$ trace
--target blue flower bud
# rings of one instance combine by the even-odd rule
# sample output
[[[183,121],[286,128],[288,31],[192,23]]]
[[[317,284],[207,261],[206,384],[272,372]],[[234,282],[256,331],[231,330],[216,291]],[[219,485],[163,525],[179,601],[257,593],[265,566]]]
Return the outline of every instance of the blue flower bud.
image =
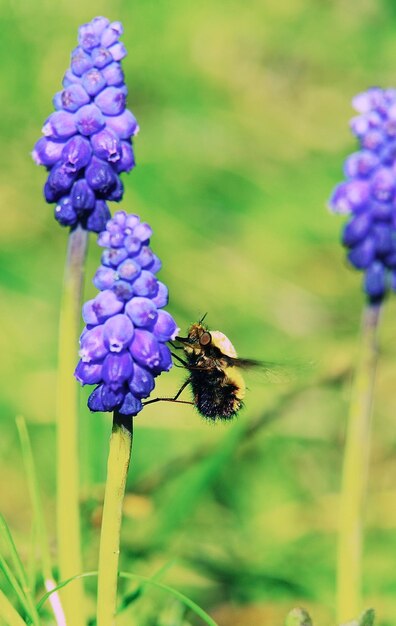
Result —
[[[123,28],[121,22],[113,22],[103,31],[101,38],[101,45],[108,47],[112,45],[117,42],[120,36],[123,32]]]
[[[76,121],[74,115],[65,111],[56,111],[49,116],[44,125],[42,131],[45,136],[54,139],[62,139],[69,138],[77,132]]]
[[[37,142],[35,147],[32,152],[32,156],[36,164],[45,166],[48,168],[52,167],[55,163],[60,160],[65,143],[61,141],[53,141],[43,137]]]
[[[83,308],[83,316],[86,326],[80,338],[80,361],[74,374],[81,384],[98,384],[88,399],[88,407],[93,411],[108,411],[116,409],[125,414],[137,414],[142,408],[141,399],[148,397],[154,387],[154,378],[164,371],[168,371],[172,365],[171,353],[165,342],[175,337],[178,331],[176,324],[170,314],[160,309],[168,302],[168,291],[165,285],[157,280],[152,270],[142,269],[150,259],[150,266],[159,266],[159,261],[147,246],[152,231],[148,224],[141,223],[137,215],[129,215],[119,210],[107,224],[105,230],[99,234],[98,244],[107,247],[102,254],[102,264],[95,274],[94,285],[102,291],[93,299],[86,302]]]
[[[121,279],[114,282],[113,289],[114,292],[120,300],[129,301],[132,296],[134,292],[133,288],[130,282]]]
[[[119,63],[114,62],[104,68],[103,69],[102,74],[108,86],[113,86],[122,85],[124,81],[124,73]]]
[[[376,172],[374,173],[371,181],[372,185],[372,195],[377,201],[382,202],[388,202],[392,201],[394,195],[395,187],[395,176],[391,169],[383,167],[376,170]]]
[[[387,289],[386,282],[386,271],[384,266],[381,262],[376,261],[368,268],[365,274],[364,284],[364,288],[370,299],[373,302],[381,301],[385,294]]]
[[[85,73],[82,77],[82,84],[86,92],[91,96],[96,96],[105,86],[107,82],[102,72],[101,72],[96,68],[92,68]]]
[[[79,179],[73,184],[70,195],[73,206],[77,213],[81,213],[83,211],[91,211],[95,208],[95,204],[96,200],[94,191],[90,187],[85,179]]]
[[[57,200],[63,196],[70,190],[76,177],[76,174],[68,169],[66,165],[61,164],[54,167],[49,174],[45,188],[45,194],[48,201],[52,202]]]
[[[92,135],[102,129],[105,125],[105,120],[99,108],[94,104],[90,104],[82,107],[77,111],[76,116],[76,125],[78,130],[82,135],[87,136]]]
[[[93,308],[99,321],[103,321],[108,318],[115,315],[123,310],[123,304],[116,296],[112,290],[105,289],[96,296],[94,300]]]
[[[88,183],[92,189],[102,195],[107,194],[115,187],[117,175],[108,163],[97,158],[93,157],[86,171],[86,178]]]
[[[122,139],[128,139],[138,133],[139,129],[136,119],[133,115],[129,110],[125,110],[121,115],[113,116],[106,116],[106,122],[107,126],[113,130]]]
[[[101,398],[105,411],[113,411],[116,407],[122,403],[125,397],[121,389],[117,390],[114,390],[110,387],[105,384],[102,387]]]
[[[128,347],[134,335],[134,327],[129,317],[124,314],[118,314],[108,319],[105,323],[103,329],[104,339],[107,349],[113,352],[120,352]]]
[[[104,47],[96,48],[92,53],[92,59],[95,67],[101,69],[113,62],[113,57],[111,53],[108,49]]]
[[[109,129],[104,129],[93,136],[91,141],[94,154],[100,159],[114,163],[115,163],[121,159],[122,153],[121,143],[117,135]]]
[[[87,166],[91,159],[92,151],[90,144],[88,140],[79,135],[76,135],[69,140],[65,145],[62,151],[62,160],[65,167],[71,173],[77,172],[86,166]]]
[[[349,247],[353,246],[366,237],[371,227],[372,221],[371,215],[368,213],[363,213],[353,218],[344,228],[342,242],[343,240],[343,244]]]
[[[115,168],[118,173],[123,171],[128,172],[135,167],[135,162],[134,155],[131,144],[125,141],[121,141],[121,157],[119,161],[115,163]]]
[[[89,54],[86,53],[82,48],[78,47],[72,52],[71,61],[71,71],[77,76],[81,76],[88,70],[93,66],[93,62]]]
[[[138,398],[144,398],[148,397],[155,386],[154,376],[145,368],[135,363],[133,371],[133,375],[129,381],[129,387],[132,393]]]
[[[124,46],[118,42],[123,30],[119,22],[110,23],[106,18],[98,17],[79,27],[79,46],[72,52],[70,67],[66,70],[62,83],[64,89],[56,94],[53,101],[56,110],[47,119],[42,130],[44,137],[37,142],[32,154],[36,163],[50,170],[44,189],[45,198],[50,203],[57,202],[61,208],[56,210],[55,215],[61,224],[74,227],[78,223],[85,229],[99,232],[103,230],[110,214],[106,201],[121,201],[125,188],[118,174],[130,171],[135,165],[131,140],[138,130],[136,119],[130,111],[125,109],[127,92],[120,62],[126,53]],[[68,179],[60,168],[63,164],[72,174],[78,174],[76,185],[70,190],[75,178]],[[73,215],[68,213],[68,201],[62,201],[65,196],[71,196]]]
[[[133,285],[134,294],[138,296],[148,297],[152,298],[157,294],[158,290],[158,282],[154,275],[149,271],[143,269],[140,275],[134,282]]]
[[[80,45],[85,51],[90,52],[92,49],[97,47],[100,43],[100,38],[97,33],[94,29],[92,24],[84,24],[79,29],[78,40]]]
[[[124,245],[126,250],[130,256],[134,256],[138,254],[142,246],[141,240],[137,237],[133,235],[129,235],[125,238],[124,243]]]
[[[126,56],[127,52],[125,46],[120,42],[118,42],[110,47],[109,49],[112,55],[112,56],[115,61],[119,61],[121,60]]]
[[[161,308],[167,306],[169,299],[168,293],[168,289],[162,282],[158,281],[157,283],[158,287],[158,291],[156,295],[152,300],[154,304],[155,304],[157,308]]]
[[[130,346],[130,350],[133,357],[139,364],[148,368],[149,369],[153,369],[159,366],[161,358],[159,346],[159,343],[154,335],[150,331],[141,329],[136,329],[133,340]]]
[[[381,257],[388,254],[392,251],[392,236],[388,225],[379,223],[373,227],[372,232],[374,239],[376,254],[377,257]]]
[[[73,226],[77,221],[77,214],[72,204],[71,198],[67,196],[63,196],[55,208],[54,213],[56,219],[61,225],[66,226]]]
[[[110,248],[104,251],[101,258],[103,265],[117,267],[128,257],[128,251],[123,247],[119,249]]]
[[[87,384],[95,384],[99,383],[102,379],[102,365],[98,363],[87,363],[80,361],[77,366],[75,372],[75,376],[78,381],[79,382],[84,385]]]
[[[130,317],[134,325],[138,327],[152,327],[158,316],[157,307],[151,299],[137,296],[126,303],[125,310],[126,314]]]
[[[79,354],[81,358],[82,362],[90,363],[92,361],[97,361],[105,357],[107,353],[107,349],[104,342],[104,333],[103,326],[99,325],[91,329],[84,333],[81,339],[80,350]]]
[[[90,98],[83,86],[77,83],[75,83],[70,85],[61,92],[60,101],[61,107],[67,111],[74,112],[84,105],[89,104]]]
[[[124,398],[123,402],[119,409],[119,413],[126,415],[135,415],[142,410],[143,406],[140,400],[131,393],[127,393]]]
[[[113,269],[104,266],[100,266],[96,272],[95,277],[94,275],[93,283],[97,289],[102,290],[106,290],[111,289],[114,283],[117,278],[117,273]]]
[[[107,410],[104,405],[102,401],[102,391],[103,385],[100,385],[91,393],[88,399],[88,406],[91,411],[105,411]],[[80,384],[84,384],[84,380],[79,380]]]
[[[91,326],[99,324],[99,320],[97,316],[94,307],[95,301],[96,300],[92,299],[83,304],[82,311],[82,315],[83,319],[86,324]]]
[[[135,280],[141,273],[141,267],[139,263],[135,260],[131,258],[127,258],[126,260],[119,264],[118,269],[118,274],[121,279],[126,280],[131,282]]]
[[[157,339],[164,342],[166,341],[173,340],[177,334],[178,328],[173,318],[168,312],[160,310],[158,313],[158,316],[153,328],[153,332]]]
[[[121,388],[124,382],[131,378],[133,371],[133,362],[131,354],[125,351],[118,354],[110,353],[104,358],[102,369],[102,377],[106,384],[115,390]]]
[[[126,102],[126,96],[122,88],[112,87],[107,87],[97,95],[95,99],[95,103],[99,108],[103,114],[114,116],[118,116],[124,111]]]
[[[371,237],[367,237],[364,241],[353,247],[348,254],[348,258],[351,264],[355,266],[358,269],[366,269],[373,261],[375,257],[375,245],[374,241]]]
[[[110,217],[110,212],[106,203],[104,200],[96,200],[95,206],[93,210],[88,216],[85,222],[82,222],[82,225],[86,227],[87,230],[94,232],[98,232],[102,231]]]

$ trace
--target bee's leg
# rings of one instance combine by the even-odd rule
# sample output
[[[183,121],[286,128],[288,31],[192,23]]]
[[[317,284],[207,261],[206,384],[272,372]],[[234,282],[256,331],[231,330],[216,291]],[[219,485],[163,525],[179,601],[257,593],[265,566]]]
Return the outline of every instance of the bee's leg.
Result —
[[[180,388],[176,394],[173,399],[173,401],[177,401],[177,399],[188,385],[191,381],[190,377],[186,379],[186,380]],[[192,404],[191,402],[188,403]]]
[[[172,356],[178,361],[183,364],[184,367],[188,369],[190,369],[190,368],[187,362],[179,357],[179,356],[172,352],[171,351]]]
[[[194,403],[191,401],[186,401],[178,400],[178,399],[182,392],[187,386],[190,382],[191,382],[189,377],[183,384],[174,397],[170,398],[171,397],[161,397],[146,401],[141,404],[145,405],[161,401],[180,403],[193,405]]]
[[[184,350],[184,346],[181,346],[175,345],[173,341],[171,341],[167,342],[171,345],[173,349]]]

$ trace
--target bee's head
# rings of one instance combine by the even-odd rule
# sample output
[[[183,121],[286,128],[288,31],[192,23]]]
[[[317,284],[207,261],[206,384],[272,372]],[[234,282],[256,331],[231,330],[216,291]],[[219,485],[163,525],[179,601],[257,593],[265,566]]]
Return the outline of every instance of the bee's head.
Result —
[[[176,337],[177,340],[184,344],[186,350],[190,352],[196,352],[204,349],[211,344],[212,340],[211,333],[207,329],[201,322],[192,324],[188,331],[187,337]]]

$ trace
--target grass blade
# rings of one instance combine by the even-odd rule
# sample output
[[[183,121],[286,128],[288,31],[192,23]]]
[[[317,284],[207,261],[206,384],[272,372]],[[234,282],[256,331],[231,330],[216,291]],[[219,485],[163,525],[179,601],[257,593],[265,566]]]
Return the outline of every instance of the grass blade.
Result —
[[[26,624],[19,614],[12,605],[8,599],[0,589],[0,620],[4,620],[4,626],[26,626]]]
[[[25,420],[22,416],[18,416],[16,422],[20,439],[22,452],[26,473],[30,498],[33,510],[33,516],[36,527],[42,565],[42,570],[47,591],[52,590],[56,585],[53,577],[47,532],[40,497],[36,469],[29,435]],[[58,626],[64,626],[66,622],[58,594],[51,596],[51,604]]]
[[[4,558],[1,558],[1,565],[6,575],[10,580],[9,575],[13,580],[13,585],[16,591],[15,583],[17,583],[23,594],[25,601],[24,605],[28,608],[28,612],[34,625],[39,624],[39,620],[37,612],[30,588],[28,583],[27,576],[13,540],[12,536],[3,516],[0,513],[0,535],[2,536],[9,553],[13,568],[15,572],[15,576],[7,564]],[[6,571],[8,571],[8,576]]]
[[[4,557],[0,553],[0,569],[3,573],[8,582],[12,588],[17,598],[24,610],[27,615],[31,618],[30,611],[26,597],[17,579],[12,571],[8,565]]]
[[[152,578],[136,574],[125,572],[120,572],[119,576],[123,578],[140,581],[146,584],[152,585],[169,593],[175,597],[199,617],[200,617],[207,626],[218,626],[216,622],[200,607],[192,600],[177,590],[169,586],[152,579]],[[94,572],[87,572],[70,578],[60,583],[52,590],[43,595],[37,605],[37,610],[40,610],[52,593],[64,587],[70,583],[80,578],[90,577],[94,577],[98,575],[98,572],[92,571]]]

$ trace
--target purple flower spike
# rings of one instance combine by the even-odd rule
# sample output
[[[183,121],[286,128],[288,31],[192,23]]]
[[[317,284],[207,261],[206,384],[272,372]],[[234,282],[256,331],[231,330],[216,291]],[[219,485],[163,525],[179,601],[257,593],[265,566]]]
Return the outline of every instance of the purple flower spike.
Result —
[[[350,214],[350,219],[344,228],[342,238],[343,243],[348,249],[347,258],[355,268],[364,271],[363,288],[370,303],[378,303],[382,301],[389,290],[396,291],[396,283],[394,276],[396,263],[396,90],[375,87],[357,95],[353,100],[353,105],[360,114],[352,119],[350,126],[359,143],[359,150],[346,159],[344,170],[346,180],[335,188],[329,203],[333,212]]]
[[[105,17],[97,17],[79,28],[78,45],[72,52],[70,66],[66,71],[62,83],[63,89],[56,94],[53,100],[55,110],[47,119],[42,130],[44,137],[38,140],[32,152],[32,157],[37,164],[46,167],[49,172],[43,195],[48,203],[56,203],[55,216],[61,225],[75,228],[78,224],[87,230],[98,232],[103,231],[110,214],[106,201],[120,202],[125,190],[119,174],[130,171],[136,166],[131,138],[138,132],[138,124],[132,113],[126,107],[127,90],[120,62],[127,52],[119,40],[123,32],[121,22],[111,22]]]
[[[138,216],[119,211],[108,222],[98,238],[99,245],[106,247],[102,255],[102,264],[95,273],[94,284],[101,291],[95,298],[86,302],[83,308],[83,318],[86,324],[80,339],[80,360],[74,373],[80,384],[97,384],[88,401],[88,406],[93,411],[109,411],[116,410],[125,415],[136,415],[143,407],[141,400],[148,397],[153,390],[155,377],[172,367],[171,352],[165,343],[177,334],[178,328],[171,315],[160,309],[168,303],[168,291],[165,285],[159,282],[154,274],[160,266],[159,260],[152,252],[148,242],[152,232],[148,224],[140,222]]]

